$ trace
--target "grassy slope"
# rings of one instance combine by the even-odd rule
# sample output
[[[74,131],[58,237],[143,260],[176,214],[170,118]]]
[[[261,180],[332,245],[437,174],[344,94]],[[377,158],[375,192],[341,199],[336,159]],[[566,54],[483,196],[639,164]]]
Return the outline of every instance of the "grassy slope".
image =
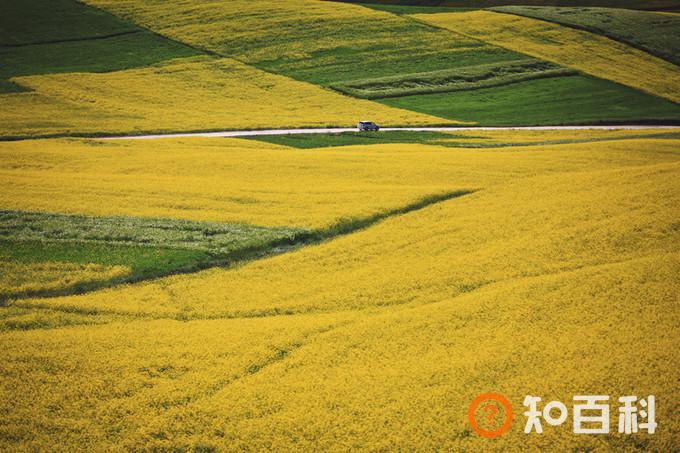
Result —
[[[198,55],[198,51],[176,42],[166,39],[121,20],[105,12],[88,7],[71,0],[48,1],[44,0],[32,0],[12,3],[0,18],[0,93],[22,91],[20,85],[12,84],[6,80],[16,76],[70,72],[107,72],[145,66],[165,60]]]
[[[402,17],[349,4],[306,0],[272,1],[261,3],[244,0],[232,0],[197,5],[189,2],[153,3],[136,0],[122,3],[110,0],[90,0],[89,3],[106,8],[115,13],[134,20],[167,36],[244,61],[257,67],[302,80],[324,85],[340,81],[427,71],[517,59],[522,57],[516,53],[486,45],[476,40],[445,32]],[[266,14],[262,9],[266,4]]]
[[[418,111],[446,118],[454,118],[489,125],[521,125],[566,124],[630,121],[680,122],[680,106],[614,83],[585,76],[573,76],[529,81],[501,87],[458,92],[420,95],[379,100],[386,105]]]
[[[507,7],[492,8],[496,11],[520,15],[549,21],[597,33],[625,43],[680,65],[680,16],[666,15],[650,12],[605,8],[528,7],[524,6],[511,6]]]
[[[548,22],[519,16],[488,11],[475,11],[466,13],[414,15],[418,19],[461,33],[562,65],[576,69],[588,74],[638,89],[680,103],[680,71],[671,63],[605,37],[588,32],[562,26]]]
[[[14,310],[14,324],[31,323],[34,310],[44,323],[60,321],[57,315],[78,313],[93,322],[108,322],[116,312],[119,323],[0,334],[5,377],[0,384],[10,397],[0,400],[6,415],[2,448],[91,445],[95,449],[229,449],[324,450],[348,448],[382,450],[408,449],[485,450],[490,441],[471,435],[465,413],[473,396],[492,389],[508,396],[518,416],[509,433],[493,442],[499,450],[571,450],[644,448],[656,451],[671,451],[676,441],[672,424],[653,435],[574,436],[570,424],[547,428],[542,436],[522,434],[522,398],[529,393],[570,403],[574,393],[596,391],[614,398],[632,391],[658,396],[657,420],[675,420],[678,405],[660,403],[677,400],[678,276],[680,269],[677,221],[679,156],[677,144],[653,139],[593,144],[477,151],[390,145],[372,147],[374,155],[408,153],[410,165],[421,169],[410,177],[424,181],[433,177],[433,168],[420,167],[436,158],[440,170],[460,169],[448,178],[475,177],[483,191],[394,218],[354,235],[231,270],[216,270],[74,297],[22,301],[0,311]],[[376,178],[389,170],[375,166]]]

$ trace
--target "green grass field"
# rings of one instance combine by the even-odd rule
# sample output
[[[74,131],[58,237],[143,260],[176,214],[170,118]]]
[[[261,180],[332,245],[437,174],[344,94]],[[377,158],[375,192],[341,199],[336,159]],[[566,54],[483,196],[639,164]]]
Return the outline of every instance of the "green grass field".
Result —
[[[55,42],[70,40],[82,40],[105,37],[113,35],[138,31],[138,27],[107,12],[85,6],[74,0],[24,0],[22,1],[3,1],[0,19],[0,46],[20,45]]]
[[[100,281],[77,284],[56,291],[41,291],[39,295],[50,295],[77,292],[123,282],[135,281],[217,265],[227,265],[233,262],[273,251],[276,247],[293,244],[308,231],[296,228],[271,228],[242,225],[167,219],[152,219],[128,217],[95,217],[15,211],[0,211],[0,261],[22,263],[45,263],[49,262],[129,266],[132,273],[109,281]],[[10,297],[25,297],[37,294],[29,292],[10,293]]]
[[[390,106],[413,110],[446,118],[477,122],[481,125],[538,125],[577,124],[611,122],[680,122],[680,105],[610,82],[585,76],[571,76],[530,81],[499,87],[467,91],[409,96],[383,99],[379,101]]]
[[[680,16],[670,15],[644,11],[635,11],[622,9],[604,8],[539,7],[521,6],[493,7],[493,11],[520,15],[552,22],[600,34],[642,50],[676,64],[680,64]]]

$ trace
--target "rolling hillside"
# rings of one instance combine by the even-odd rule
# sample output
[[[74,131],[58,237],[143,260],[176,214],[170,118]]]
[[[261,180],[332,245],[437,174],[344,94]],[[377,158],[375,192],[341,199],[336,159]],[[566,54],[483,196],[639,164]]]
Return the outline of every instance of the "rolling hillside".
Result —
[[[680,75],[676,50],[680,24],[674,15],[655,12],[680,7],[678,1],[504,1],[482,0],[335,2],[320,0],[167,0],[28,0],[5,5],[0,19],[0,451],[283,451],[678,451],[680,447],[677,365],[680,361],[680,128]],[[608,395],[610,428],[604,434],[577,434],[573,420],[575,395]],[[619,432],[619,396],[656,397],[657,432]],[[525,433],[527,394],[565,403],[569,418],[562,424],[544,422],[544,433]],[[249,137],[107,137],[216,130],[257,130]],[[381,131],[285,131],[296,127],[355,126],[359,120],[376,121]],[[510,406],[469,407],[475,397],[492,392],[503,394]],[[469,126],[464,129],[384,130],[397,125]],[[507,431],[492,439],[477,428],[498,429],[507,421]]]

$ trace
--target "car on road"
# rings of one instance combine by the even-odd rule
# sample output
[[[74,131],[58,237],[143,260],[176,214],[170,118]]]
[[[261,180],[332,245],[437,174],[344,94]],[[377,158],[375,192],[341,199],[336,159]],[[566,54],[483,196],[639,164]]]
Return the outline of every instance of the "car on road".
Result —
[[[377,131],[379,130],[379,126],[373,122],[369,121],[360,121],[358,124],[358,129],[360,132],[363,131]]]

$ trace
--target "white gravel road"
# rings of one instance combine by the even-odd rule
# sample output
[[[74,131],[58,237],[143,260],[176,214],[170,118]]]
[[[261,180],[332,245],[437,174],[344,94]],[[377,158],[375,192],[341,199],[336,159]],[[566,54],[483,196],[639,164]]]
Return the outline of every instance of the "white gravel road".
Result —
[[[179,133],[148,135],[106,137],[104,139],[154,139],[188,137],[236,137],[270,135],[309,134],[319,134],[349,132],[357,131],[357,128],[303,128],[299,129],[286,129],[252,130],[229,131],[186,133]],[[479,130],[483,131],[502,130],[624,130],[672,129],[680,130],[680,126],[656,125],[615,125],[610,126],[596,125],[584,126],[539,126],[517,127],[405,127],[389,127],[381,128],[380,131],[460,131]]]

